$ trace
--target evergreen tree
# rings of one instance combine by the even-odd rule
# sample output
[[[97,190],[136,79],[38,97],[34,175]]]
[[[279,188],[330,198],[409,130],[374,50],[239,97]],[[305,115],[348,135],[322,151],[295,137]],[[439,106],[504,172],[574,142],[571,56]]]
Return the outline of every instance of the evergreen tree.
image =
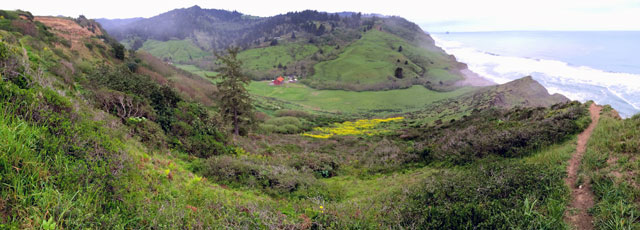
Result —
[[[325,24],[321,24],[316,32],[316,35],[319,36],[325,33],[326,29],[324,25]]]
[[[115,58],[122,60],[124,60],[125,56],[125,49],[124,45],[123,45],[119,43],[115,43],[114,45],[113,43],[114,54]]]
[[[402,79],[403,77],[403,69],[399,67],[395,69],[395,73],[394,74],[396,78]]]
[[[245,126],[251,124],[253,121],[253,108],[250,96],[245,86],[251,81],[249,77],[242,73],[241,67],[242,63],[240,60],[237,60],[237,55],[239,51],[238,47],[227,48],[227,54],[225,55],[217,53],[215,54],[221,65],[217,70],[220,73],[215,77],[220,80],[216,85],[220,94],[219,107],[220,105],[220,112],[224,120],[231,121],[233,128],[234,135],[240,135],[240,126]]]

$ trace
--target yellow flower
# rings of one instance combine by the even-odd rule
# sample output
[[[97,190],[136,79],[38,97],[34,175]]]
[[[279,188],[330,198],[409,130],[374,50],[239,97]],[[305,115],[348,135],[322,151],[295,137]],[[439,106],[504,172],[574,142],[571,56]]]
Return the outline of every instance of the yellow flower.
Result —
[[[318,207],[321,209],[323,209],[323,206]]]
[[[387,122],[396,121],[404,119],[404,117],[392,117],[394,118],[378,119],[366,119],[358,120],[354,122],[348,121],[341,123],[335,123],[330,127],[318,127],[314,128],[314,132],[321,134],[305,133],[301,135],[316,138],[328,138],[334,135],[353,135],[355,136],[360,135],[371,136],[387,132],[386,130],[378,130],[374,129],[378,124]]]

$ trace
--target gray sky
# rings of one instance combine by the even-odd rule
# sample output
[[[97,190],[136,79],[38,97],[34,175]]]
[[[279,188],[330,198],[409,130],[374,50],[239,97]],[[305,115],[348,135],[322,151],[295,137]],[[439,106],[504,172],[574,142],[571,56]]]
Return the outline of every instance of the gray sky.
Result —
[[[309,9],[330,12],[350,11],[402,16],[422,26],[425,30],[433,32],[452,31],[536,30],[640,30],[640,0],[471,0],[429,0],[415,1],[397,0],[375,1],[325,0],[320,1],[276,0],[247,1],[243,0],[184,0],[162,1],[132,0],[102,0],[98,1],[86,0],[24,0],[14,1],[6,0],[0,5],[1,9],[23,9],[38,15],[60,15],[76,17],[82,13],[89,18],[115,18],[150,17],[177,8],[184,8],[196,5],[206,8],[236,10],[242,13],[259,16],[270,16],[288,12]]]

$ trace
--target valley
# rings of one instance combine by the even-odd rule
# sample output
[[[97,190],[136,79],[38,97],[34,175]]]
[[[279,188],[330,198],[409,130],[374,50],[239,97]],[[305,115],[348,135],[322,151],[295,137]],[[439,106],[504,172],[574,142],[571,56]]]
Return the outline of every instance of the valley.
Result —
[[[637,193],[638,116],[622,120],[609,105],[597,111],[593,102],[581,103],[549,92],[529,75],[501,85],[470,82],[468,67],[440,49],[419,26],[403,18],[347,12],[336,14],[308,10],[267,17],[256,17],[236,12],[195,7],[172,10],[154,17],[119,20],[55,17],[34,17],[30,12],[0,10],[0,229],[573,229],[575,213],[594,219],[578,225],[596,229],[633,229],[639,227]],[[593,209],[574,205],[576,189],[593,189]],[[288,80],[281,84],[272,82],[282,75]],[[588,142],[581,133],[594,132]]]

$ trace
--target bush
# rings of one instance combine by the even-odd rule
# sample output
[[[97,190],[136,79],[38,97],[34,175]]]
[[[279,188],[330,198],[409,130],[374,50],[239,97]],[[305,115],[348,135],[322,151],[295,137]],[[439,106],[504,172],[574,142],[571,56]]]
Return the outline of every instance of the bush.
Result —
[[[217,125],[209,114],[207,109],[198,104],[192,103],[180,102],[174,110],[173,122],[167,132],[175,138],[172,144],[175,148],[183,150],[193,155],[204,158],[215,155],[219,155],[228,152],[224,145],[225,139],[222,133],[216,129]]]
[[[265,132],[270,133],[274,133],[291,134],[298,133],[306,128],[309,125],[303,125],[303,121],[301,119],[294,117],[284,116],[286,117],[278,117],[269,119],[265,123],[260,125],[261,129]]]
[[[237,157],[226,155],[214,156],[207,160],[203,174],[208,177],[226,184],[239,187],[246,186],[253,188],[260,188],[273,195],[289,194],[295,192],[311,188],[316,181],[312,175],[308,174],[302,173],[295,169],[287,166],[279,165],[273,165],[257,160],[250,159],[245,156]]]
[[[288,165],[300,171],[305,172],[312,172],[317,177],[322,177],[327,178],[337,176],[337,171],[339,167],[336,157],[327,154],[321,153],[311,153],[304,152],[297,154],[293,155]]]
[[[166,137],[163,131],[160,126],[153,122],[143,117],[131,117],[127,119],[127,124],[132,127],[132,133],[140,137],[140,141],[148,147],[154,149],[162,149],[167,147]]]

